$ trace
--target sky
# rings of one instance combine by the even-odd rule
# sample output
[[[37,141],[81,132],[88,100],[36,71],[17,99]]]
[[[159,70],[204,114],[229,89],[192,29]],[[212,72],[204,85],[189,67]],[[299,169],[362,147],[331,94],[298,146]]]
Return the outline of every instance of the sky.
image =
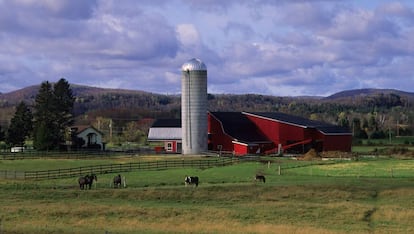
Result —
[[[0,93],[6,93],[46,81],[55,82],[62,78],[73,84],[107,88],[138,90],[163,94],[177,94],[181,92],[181,65],[193,58],[201,59],[206,65],[208,72],[208,92],[214,94],[244,94],[249,93],[279,96],[327,96],[341,91],[366,88],[396,89],[414,93],[414,1],[322,0],[129,0],[0,0]]]

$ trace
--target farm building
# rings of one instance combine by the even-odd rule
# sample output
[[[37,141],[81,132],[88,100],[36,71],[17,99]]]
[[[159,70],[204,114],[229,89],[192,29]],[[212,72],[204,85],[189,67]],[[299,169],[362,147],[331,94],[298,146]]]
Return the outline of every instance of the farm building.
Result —
[[[152,125],[149,131],[147,140],[150,142],[159,142],[163,145],[155,148],[156,152],[177,153],[181,153],[182,149],[182,136],[181,119],[157,119]]]
[[[95,149],[104,150],[105,148],[103,141],[103,133],[91,126],[85,125],[81,125],[83,126],[72,126],[71,129],[72,136],[73,140],[72,141],[76,147],[78,147],[84,149]]]
[[[243,112],[211,112],[209,115],[209,145],[211,150],[216,150],[231,151],[236,155],[242,155],[255,152],[264,154],[285,152],[287,151],[299,153],[303,153],[312,148],[318,151],[343,151],[347,152],[351,151],[352,133],[347,129],[342,127],[287,114],[275,112],[257,112],[253,113]],[[252,139],[240,137],[244,135],[255,138]],[[244,124],[239,124],[242,118]],[[229,139],[231,139],[232,144],[229,144]],[[245,129],[244,126],[250,126]]]
[[[269,150],[273,148],[273,144],[247,116],[240,112],[210,112],[208,115],[208,146],[209,150],[231,152],[237,155],[248,154],[263,153],[266,149]]]
[[[318,151],[343,151],[347,152],[351,151],[352,134],[348,129],[334,125],[282,113],[274,112],[208,112],[208,142],[206,142],[210,151],[230,152],[235,155],[256,154],[267,154],[285,152],[303,153],[312,148]],[[151,127],[148,139],[162,141],[174,152],[180,152],[180,135],[181,127],[178,125],[180,120],[176,120],[177,124],[174,130],[165,125],[163,130],[156,130],[157,126]],[[175,131],[176,134],[173,140],[167,133],[171,131]]]

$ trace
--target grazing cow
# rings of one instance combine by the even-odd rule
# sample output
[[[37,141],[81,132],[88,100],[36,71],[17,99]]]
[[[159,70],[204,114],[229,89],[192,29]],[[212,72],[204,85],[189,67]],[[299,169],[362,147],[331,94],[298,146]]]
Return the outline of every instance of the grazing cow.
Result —
[[[87,175],[83,177],[80,177],[78,180],[79,185],[81,190],[86,189],[84,188],[88,188],[91,189],[92,183],[93,185],[93,180],[97,181],[97,176],[94,174],[90,174],[92,175]]]
[[[121,186],[122,181],[121,176],[119,173],[118,175],[113,178],[113,184],[114,188],[120,188]]]
[[[262,175],[256,174],[255,179],[255,181],[262,181],[264,184],[266,180],[264,175]]]
[[[186,176],[185,179],[185,186],[193,184],[196,186],[194,187],[197,187],[199,183],[199,178],[196,176]]]

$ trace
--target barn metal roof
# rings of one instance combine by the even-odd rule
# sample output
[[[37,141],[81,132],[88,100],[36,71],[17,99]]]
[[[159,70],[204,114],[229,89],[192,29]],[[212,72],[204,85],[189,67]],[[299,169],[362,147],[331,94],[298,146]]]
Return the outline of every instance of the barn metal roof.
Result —
[[[297,116],[287,114],[278,112],[242,112],[246,114],[268,119],[289,124],[294,125],[305,128],[314,128],[327,135],[342,134],[340,135],[347,134],[351,134],[350,130],[347,128],[319,121],[316,121]]]
[[[182,129],[180,128],[176,128],[166,127],[164,128],[159,127],[155,128],[151,128],[149,129],[148,138],[149,141],[153,141],[170,140],[181,140],[182,138]]]
[[[153,124],[149,130],[148,136],[148,140],[151,141],[172,140],[181,140],[182,138],[181,119],[157,119]]]
[[[216,119],[222,123],[223,129],[225,133],[229,135],[238,141],[247,143],[248,142],[257,142],[255,143],[261,142],[265,143],[270,142],[258,129],[253,122],[250,121],[245,115],[240,112],[210,112]]]

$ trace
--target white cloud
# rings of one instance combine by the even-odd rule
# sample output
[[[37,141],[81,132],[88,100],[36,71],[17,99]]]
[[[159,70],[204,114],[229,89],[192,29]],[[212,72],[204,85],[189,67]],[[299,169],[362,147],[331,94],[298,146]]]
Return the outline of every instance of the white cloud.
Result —
[[[178,37],[181,43],[186,47],[191,47],[198,46],[200,43],[200,39],[199,34],[196,28],[191,24],[182,24],[178,25],[176,30],[178,34]]]

